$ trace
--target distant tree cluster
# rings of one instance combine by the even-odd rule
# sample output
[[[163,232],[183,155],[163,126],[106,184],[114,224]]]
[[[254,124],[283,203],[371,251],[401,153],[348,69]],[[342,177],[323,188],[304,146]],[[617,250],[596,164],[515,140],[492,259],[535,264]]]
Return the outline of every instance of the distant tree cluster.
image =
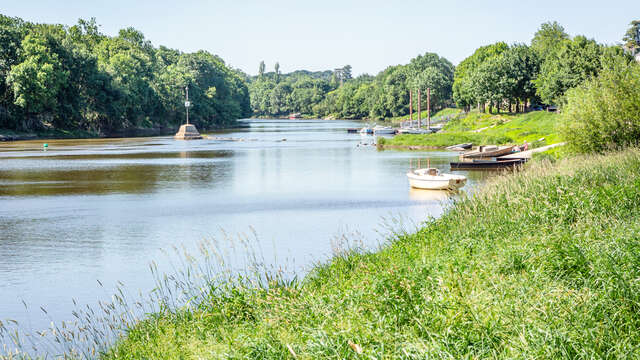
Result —
[[[569,37],[562,26],[555,22],[543,23],[532,40],[531,45],[520,44],[508,45],[501,42],[477,49],[474,54],[462,61],[456,69],[453,89],[455,100],[458,106],[468,109],[474,105],[484,109],[488,106],[490,112],[494,107],[498,110],[517,111],[523,109],[525,104],[538,103],[553,105],[563,103],[567,90],[577,86],[587,80],[596,77],[606,64],[617,58],[627,58],[620,47],[602,45],[583,36]]]
[[[454,67],[448,60],[432,53],[427,53],[411,60],[409,64],[389,67],[376,76],[364,75],[353,78],[350,64],[332,71],[314,72],[300,71],[280,76],[273,73],[264,73],[263,61],[259,67],[259,75],[251,79],[250,88],[252,107],[256,115],[281,115],[291,113],[300,113],[317,117],[331,117],[353,119],[369,118],[377,119],[403,115],[409,111],[409,89],[415,92],[420,88],[426,96],[426,89],[431,88],[433,109],[437,109],[451,103]]]
[[[0,128],[30,131],[52,128],[63,129],[81,129],[105,134],[132,128],[157,127],[173,127],[184,120],[184,87],[188,85],[193,106],[190,111],[190,118],[197,126],[208,127],[228,125],[236,119],[250,114],[249,92],[243,74],[226,66],[222,59],[205,51],[186,53],[164,47],[154,48],[141,32],[132,28],[122,29],[115,38],[100,33],[95,20],[79,20],[78,25],[70,26],[28,23],[20,19],[0,15]]]

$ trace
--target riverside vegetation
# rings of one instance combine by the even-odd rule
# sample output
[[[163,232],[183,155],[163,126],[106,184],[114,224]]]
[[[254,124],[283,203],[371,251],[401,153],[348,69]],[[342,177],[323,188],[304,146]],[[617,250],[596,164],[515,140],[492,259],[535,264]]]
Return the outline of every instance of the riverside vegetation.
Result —
[[[377,252],[355,248],[338,255],[330,263],[318,266],[301,281],[250,282],[240,277],[232,283],[210,285],[202,290],[207,294],[197,306],[163,310],[136,324],[103,358],[107,359],[246,358],[271,359],[294,358],[423,358],[427,354],[434,358],[631,358],[640,356],[639,284],[636,280],[640,275],[640,178],[640,151],[634,148],[621,153],[538,162],[527,170],[493,180],[476,197],[461,200],[439,219],[428,220],[416,234],[399,234]]]
[[[236,119],[251,114],[248,90],[242,73],[227,66],[221,58],[205,51],[185,53],[162,46],[156,48],[135,28],[122,29],[114,38],[100,33],[95,19],[83,20],[72,26],[30,23],[20,19],[0,15],[0,124],[1,134],[31,133],[59,137],[110,136],[132,134],[141,129],[167,129],[173,132],[185,118],[184,89],[188,84],[193,105],[190,112],[190,120],[201,129],[234,125]]]

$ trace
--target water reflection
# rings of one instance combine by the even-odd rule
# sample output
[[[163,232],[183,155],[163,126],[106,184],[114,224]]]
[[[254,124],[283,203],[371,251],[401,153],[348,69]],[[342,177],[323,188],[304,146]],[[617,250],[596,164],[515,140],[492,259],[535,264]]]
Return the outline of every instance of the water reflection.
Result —
[[[423,189],[409,188],[409,195],[410,199],[415,201],[430,202],[443,202],[448,200],[453,197],[462,195],[458,192],[454,192],[442,190],[427,190]]]
[[[106,194],[114,193],[127,194],[138,194],[154,192],[161,188],[167,190],[181,186],[175,185],[188,179],[188,185],[195,188],[214,185],[228,180],[233,174],[232,168],[233,162],[228,160],[235,155],[232,151],[219,151],[199,152],[182,151],[173,153],[153,153],[61,155],[43,159],[39,156],[23,157],[11,160],[3,160],[6,164],[0,172],[0,196],[40,196]]]

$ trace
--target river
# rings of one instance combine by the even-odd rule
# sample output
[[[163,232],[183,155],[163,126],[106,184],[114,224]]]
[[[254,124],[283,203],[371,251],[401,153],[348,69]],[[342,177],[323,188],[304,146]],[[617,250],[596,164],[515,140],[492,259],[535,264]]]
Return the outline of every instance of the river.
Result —
[[[32,329],[44,328],[52,321],[70,320],[73,298],[80,304],[92,304],[109,297],[109,290],[121,279],[131,291],[149,291],[153,284],[148,264],[155,259],[162,268],[163,249],[183,245],[190,248],[205,239],[256,233],[257,244],[266,260],[291,262],[296,270],[303,273],[314,262],[326,260],[336,248],[335,239],[346,233],[369,248],[383,242],[387,229],[383,224],[399,218],[408,230],[431,216],[439,216],[443,210],[443,197],[409,189],[405,173],[411,163],[429,158],[432,166],[448,171],[448,162],[457,158],[457,153],[435,151],[425,152],[377,151],[371,144],[374,138],[347,133],[346,128],[362,126],[358,122],[310,120],[267,120],[247,120],[247,128],[211,134],[205,140],[177,141],[170,137],[119,139],[49,140],[47,150],[43,151],[43,140],[0,144],[0,306],[0,319],[13,319]],[[465,189],[469,191],[485,178],[486,174],[459,172],[470,177]],[[44,306],[48,314],[32,310]]]

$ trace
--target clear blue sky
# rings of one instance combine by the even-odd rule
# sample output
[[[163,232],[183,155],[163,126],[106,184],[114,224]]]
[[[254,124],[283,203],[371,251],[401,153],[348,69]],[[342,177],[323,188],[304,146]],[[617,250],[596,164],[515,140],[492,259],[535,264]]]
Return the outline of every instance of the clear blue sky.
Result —
[[[143,32],[154,45],[162,45],[188,52],[204,49],[219,55],[229,64],[251,74],[257,73],[259,61],[264,60],[269,71],[277,60],[283,73],[299,69],[318,70],[332,69],[347,64],[352,65],[354,74],[368,73],[374,75],[388,66],[404,63],[424,52],[435,52],[456,64],[472,53],[477,47],[499,41],[528,43],[542,22],[554,20],[562,24],[570,35],[585,35],[600,42],[612,44],[619,42],[631,20],[640,18],[640,0],[577,1],[545,0],[521,2],[516,0],[476,1],[445,0],[437,1],[351,1],[347,0],[285,1],[218,0],[214,1],[120,0],[99,1],[81,0],[24,0],[20,1],[2,0],[0,13],[36,22],[75,24],[78,18],[96,18],[104,34],[115,35],[119,29],[132,26]]]

